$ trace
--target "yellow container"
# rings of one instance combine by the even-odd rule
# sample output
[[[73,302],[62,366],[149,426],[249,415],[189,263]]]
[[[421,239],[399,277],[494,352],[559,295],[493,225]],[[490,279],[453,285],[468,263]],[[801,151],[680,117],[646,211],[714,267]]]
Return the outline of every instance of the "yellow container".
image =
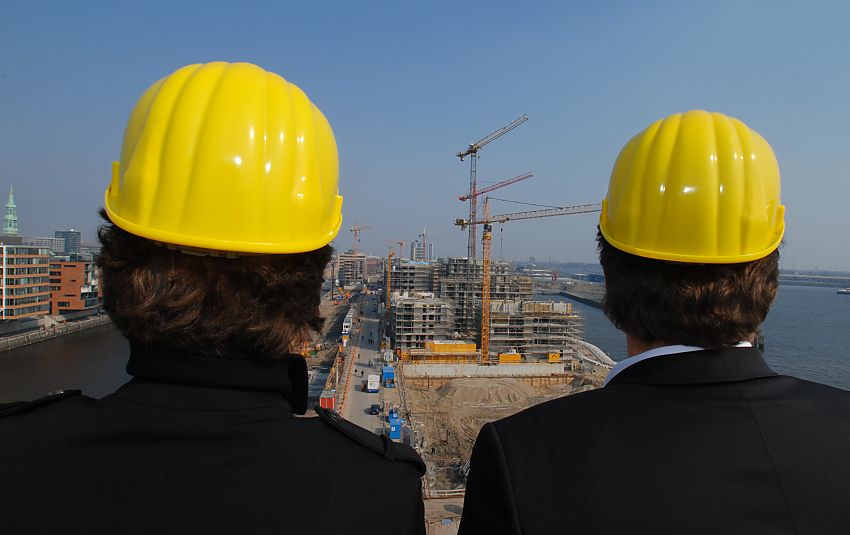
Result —
[[[518,353],[500,353],[498,356],[499,360],[499,364],[509,364],[518,363],[522,362],[522,355]]]
[[[458,353],[473,353],[476,351],[476,347],[474,343],[466,342],[456,342],[439,340],[425,341],[425,348],[426,352],[439,353],[447,353],[451,354]]]

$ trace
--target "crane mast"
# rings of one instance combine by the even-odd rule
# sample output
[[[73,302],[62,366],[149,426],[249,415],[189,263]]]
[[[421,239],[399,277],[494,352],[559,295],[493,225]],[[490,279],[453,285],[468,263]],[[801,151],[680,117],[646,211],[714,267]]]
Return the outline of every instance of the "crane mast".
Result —
[[[490,288],[491,284],[490,271],[490,259],[492,227],[488,222],[483,225],[482,240],[482,287],[481,340],[480,344],[481,350],[481,359],[483,364],[490,364],[489,346],[490,330]],[[489,204],[485,198],[484,209],[484,215],[485,219],[489,218]]]

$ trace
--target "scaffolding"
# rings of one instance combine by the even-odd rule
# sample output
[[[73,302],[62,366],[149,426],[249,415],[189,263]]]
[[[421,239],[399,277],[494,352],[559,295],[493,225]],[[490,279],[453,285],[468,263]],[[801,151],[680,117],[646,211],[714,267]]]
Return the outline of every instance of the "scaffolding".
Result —
[[[464,333],[477,332],[480,321],[481,293],[483,268],[482,261],[478,260],[473,264],[466,258],[442,258],[435,274],[434,290],[441,298],[454,302],[455,330]],[[531,277],[517,274],[515,268],[511,263],[502,261],[492,261],[490,268],[490,297],[495,300],[531,300],[533,293],[533,286]]]
[[[390,268],[390,281],[392,289],[402,292],[435,292],[433,285],[434,277],[435,263],[428,261],[414,261],[398,258],[392,258]]]
[[[582,317],[572,309],[572,304],[559,302],[492,300],[491,305],[490,338],[490,349],[494,354],[517,352],[523,355],[526,361],[551,360],[569,360],[578,355],[582,333]]]
[[[351,286],[364,283],[367,270],[367,260],[365,254],[349,251],[339,254],[338,263],[338,272],[337,276],[341,285],[346,286]]]
[[[418,293],[411,296],[406,293],[394,293],[391,298],[390,334],[393,347],[400,350],[424,349],[427,342],[435,340],[450,338],[453,332],[454,324],[454,309],[452,305],[444,300],[433,297],[434,294]]]

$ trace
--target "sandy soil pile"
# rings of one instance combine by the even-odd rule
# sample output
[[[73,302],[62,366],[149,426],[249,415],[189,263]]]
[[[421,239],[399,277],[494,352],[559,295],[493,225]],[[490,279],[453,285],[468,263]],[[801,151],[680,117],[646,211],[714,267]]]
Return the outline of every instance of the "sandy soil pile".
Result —
[[[548,387],[534,387],[517,378],[457,378],[434,390],[421,387],[409,387],[405,389],[408,406],[417,425],[417,430],[423,433],[421,451],[429,468],[428,473],[429,485],[434,489],[450,489],[465,485],[456,470],[469,459],[476,438],[481,428],[485,423],[506,417],[534,405],[557,398],[593,388],[590,384],[555,385]]]
[[[538,391],[530,385],[517,379],[507,378],[493,378],[485,380],[470,378],[459,378],[451,381],[438,388],[436,392],[443,402],[452,405],[464,404],[469,405],[484,405],[522,404],[529,399],[539,395]]]

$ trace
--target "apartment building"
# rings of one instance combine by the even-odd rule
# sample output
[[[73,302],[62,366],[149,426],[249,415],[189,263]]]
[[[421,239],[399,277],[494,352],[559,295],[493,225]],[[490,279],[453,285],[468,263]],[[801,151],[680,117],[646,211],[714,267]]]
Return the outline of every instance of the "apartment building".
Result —
[[[414,293],[412,292],[434,292],[433,284],[435,263],[424,261],[414,261],[406,259],[395,258],[391,259],[390,274],[391,289],[394,291]]]
[[[337,263],[337,277],[340,285],[349,286],[360,284],[365,282],[366,272],[366,255],[362,253],[349,252],[339,253]]]
[[[55,253],[63,253],[65,250],[65,242],[63,238],[38,237],[34,237],[30,242],[31,245],[41,248],[45,248],[49,249]]]
[[[95,309],[100,306],[100,291],[97,268],[91,258],[78,255],[70,255],[72,256],[55,258],[50,261],[49,278],[51,292],[50,297],[50,313],[55,315]]]
[[[550,354],[556,354],[561,358],[569,358],[576,354],[578,343],[582,337],[582,317],[572,309],[572,303],[533,301],[510,301],[498,300],[491,302],[490,325],[490,347],[491,355],[515,352],[522,354],[526,360],[546,360]]]
[[[0,265],[2,265],[3,297],[2,307],[0,307],[0,320],[14,320],[47,315],[50,311],[49,258],[51,253],[48,249],[32,246],[16,244],[12,245],[0,244]]]
[[[480,318],[481,295],[483,267],[480,258],[473,264],[466,258],[441,258],[435,273],[433,285],[434,291],[439,297],[453,302],[455,311],[455,330],[462,332],[476,331]],[[490,274],[491,280],[491,300],[531,300],[533,293],[532,278],[517,274],[514,265],[508,262],[496,260],[491,262]]]
[[[391,299],[390,332],[392,347],[403,350],[414,349],[424,349],[427,341],[450,339],[453,332],[454,321],[453,314],[453,305],[441,299],[436,298],[430,293],[394,293]]]

